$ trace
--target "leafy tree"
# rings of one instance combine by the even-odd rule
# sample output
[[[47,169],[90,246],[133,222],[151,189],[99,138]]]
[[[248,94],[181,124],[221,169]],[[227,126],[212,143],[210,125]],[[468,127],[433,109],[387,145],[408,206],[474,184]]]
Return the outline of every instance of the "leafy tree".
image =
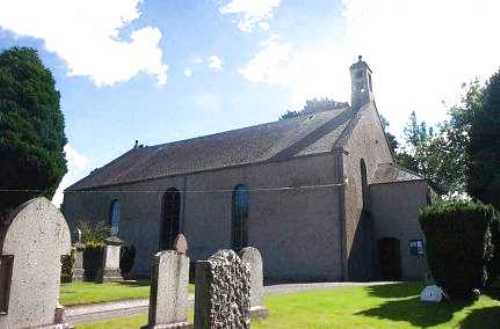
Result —
[[[51,198],[67,169],[63,147],[66,143],[66,138],[64,134],[64,119],[59,105],[60,96],[51,73],[43,64],[39,58],[36,50],[29,48],[12,48],[0,53],[0,191],[0,216],[25,201],[36,196],[42,195]]]
[[[483,91],[483,96],[473,104],[476,110],[472,112],[472,116],[470,130],[470,143],[467,149],[469,159],[467,173],[467,191],[474,197],[486,203],[490,203],[500,210],[500,70],[491,77]]]
[[[326,110],[336,109],[346,107],[349,105],[346,103],[340,102],[324,97],[326,98],[316,99],[307,100],[303,108],[299,111],[293,111],[289,110],[282,115],[281,114],[280,120],[282,120],[297,117],[303,114],[309,114],[318,112]]]
[[[288,111],[281,115],[280,120],[281,120],[292,118],[297,117],[301,114],[297,111],[293,111],[287,110]]]
[[[389,126],[390,125],[389,122],[384,116],[380,115],[380,117],[384,132],[386,136],[388,142],[393,154],[396,154],[396,152],[399,146],[399,142],[397,141],[396,136],[391,133],[387,131],[387,129]]]
[[[415,112],[412,112],[407,125],[404,129],[405,146],[396,154],[396,160],[401,166],[417,173],[428,179],[431,185],[439,193],[446,193],[453,194],[456,192],[463,192],[464,188],[464,176],[459,174],[463,171],[463,149],[465,145],[460,143],[455,137],[461,133],[457,122],[453,120],[446,121],[438,125],[438,132],[436,133],[432,127],[428,127],[424,120],[419,122]],[[450,111],[452,117],[459,114],[458,109]]]

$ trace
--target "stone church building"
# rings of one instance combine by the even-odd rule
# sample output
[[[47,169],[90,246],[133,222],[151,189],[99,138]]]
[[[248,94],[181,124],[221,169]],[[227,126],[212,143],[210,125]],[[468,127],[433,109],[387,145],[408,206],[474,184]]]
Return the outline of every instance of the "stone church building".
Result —
[[[351,105],[345,104],[326,110],[302,114],[297,117],[241,129],[155,146],[137,146],[65,190],[63,211],[73,230],[79,221],[104,221],[113,227],[111,231],[137,250],[133,272],[138,275],[149,274],[151,256],[159,250],[169,248],[178,232],[184,233],[189,241],[189,255],[193,261],[206,258],[219,249],[253,246],[261,251],[264,261],[264,276],[271,281],[328,281],[420,278],[424,275],[423,236],[418,221],[418,210],[429,202],[431,191],[423,178],[396,166],[385,136],[372,91],[372,71],[361,58],[350,67],[352,83]]]

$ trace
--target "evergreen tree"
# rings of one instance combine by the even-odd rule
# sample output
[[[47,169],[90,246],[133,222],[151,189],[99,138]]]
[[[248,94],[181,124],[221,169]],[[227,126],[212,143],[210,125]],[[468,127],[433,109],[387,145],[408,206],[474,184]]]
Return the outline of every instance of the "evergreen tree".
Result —
[[[483,96],[476,111],[472,112],[472,117],[470,131],[470,143],[467,151],[469,159],[467,173],[467,189],[470,195],[486,203],[490,203],[500,210],[500,70],[489,79],[484,91]]]
[[[51,198],[67,170],[65,156],[63,148],[66,143],[66,138],[64,132],[64,120],[59,103],[60,97],[59,93],[55,88],[55,82],[50,71],[43,64],[39,58],[36,50],[29,48],[12,48],[0,53],[0,210],[0,217],[5,215],[9,210],[34,197],[42,195]]]

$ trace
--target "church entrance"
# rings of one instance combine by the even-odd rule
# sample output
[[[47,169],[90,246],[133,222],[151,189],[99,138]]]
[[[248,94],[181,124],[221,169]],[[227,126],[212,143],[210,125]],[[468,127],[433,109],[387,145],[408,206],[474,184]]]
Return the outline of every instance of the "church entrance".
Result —
[[[172,188],[166,191],[163,197],[162,221],[160,239],[160,250],[165,250],[173,248],[174,241],[176,237],[180,232],[180,194],[178,190],[174,188]]]
[[[397,281],[401,280],[401,262],[400,247],[400,243],[399,239],[395,238],[386,237],[381,239],[378,241],[379,261],[378,261],[381,274],[383,280],[393,281]]]

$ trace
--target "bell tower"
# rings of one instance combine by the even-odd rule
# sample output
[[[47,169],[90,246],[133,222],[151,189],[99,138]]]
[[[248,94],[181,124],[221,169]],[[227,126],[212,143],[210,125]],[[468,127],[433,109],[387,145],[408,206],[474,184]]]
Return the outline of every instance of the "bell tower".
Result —
[[[357,62],[351,65],[350,69],[351,77],[351,107],[355,110],[359,110],[363,106],[368,103],[374,101],[374,98],[372,86],[372,78],[371,76],[372,72],[367,63],[362,60],[362,56],[360,55]]]

